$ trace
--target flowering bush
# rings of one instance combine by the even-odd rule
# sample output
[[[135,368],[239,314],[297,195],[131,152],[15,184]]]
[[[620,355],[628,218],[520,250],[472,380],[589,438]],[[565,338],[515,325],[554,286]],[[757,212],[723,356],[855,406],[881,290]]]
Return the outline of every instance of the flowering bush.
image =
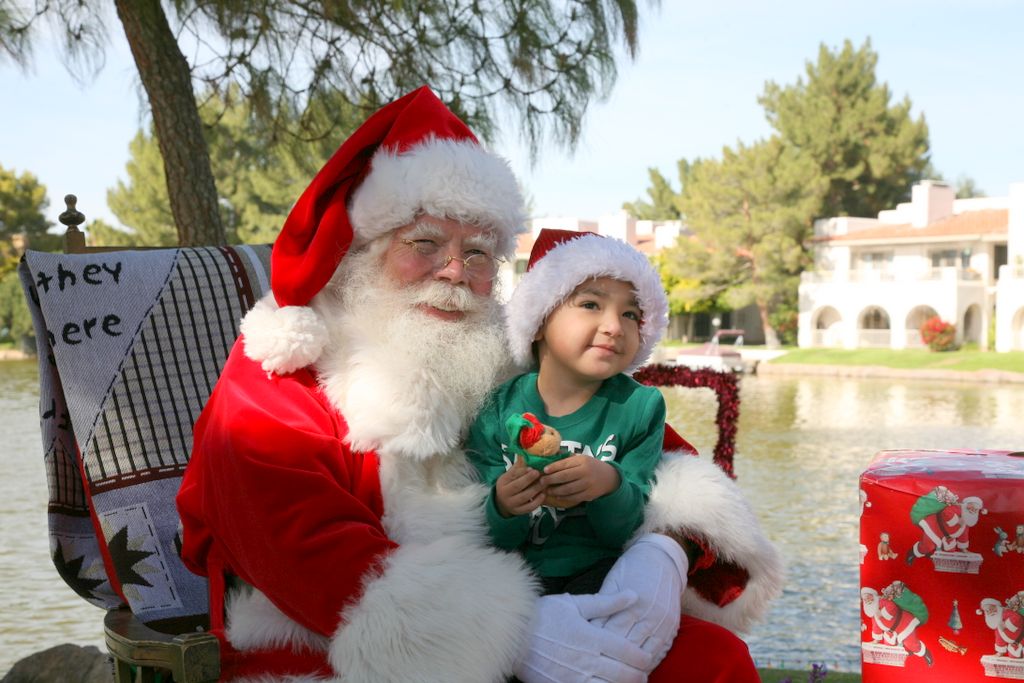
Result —
[[[922,340],[932,351],[951,351],[957,349],[955,338],[957,332],[954,324],[944,321],[938,316],[933,316],[924,322],[920,328],[920,332]]]
[[[808,683],[821,683],[826,678],[828,671],[826,664],[812,663],[812,668],[808,676]],[[787,677],[780,682],[783,683],[793,683],[792,677]]]
[[[821,683],[826,678],[828,671],[827,666],[823,663],[820,664],[812,663],[812,667],[808,677],[808,683]],[[781,683],[793,683],[791,676],[781,680]]]

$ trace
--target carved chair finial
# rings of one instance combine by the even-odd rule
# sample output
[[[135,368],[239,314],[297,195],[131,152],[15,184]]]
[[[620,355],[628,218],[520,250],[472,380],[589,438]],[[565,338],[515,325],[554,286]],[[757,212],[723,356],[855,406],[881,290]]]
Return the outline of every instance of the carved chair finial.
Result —
[[[67,209],[58,216],[59,222],[67,226],[69,230],[77,230],[80,225],[85,222],[85,216],[76,209],[77,197],[73,194],[67,194],[64,198]]]
[[[85,235],[79,228],[85,221],[85,216],[76,209],[77,197],[73,194],[67,194],[64,198],[67,209],[58,216],[59,222],[67,227],[64,237],[65,253],[86,253]]]

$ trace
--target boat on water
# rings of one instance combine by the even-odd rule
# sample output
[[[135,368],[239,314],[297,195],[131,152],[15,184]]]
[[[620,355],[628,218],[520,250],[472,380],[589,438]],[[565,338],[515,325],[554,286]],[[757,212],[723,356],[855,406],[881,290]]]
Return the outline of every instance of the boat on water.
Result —
[[[746,365],[741,355],[740,350],[743,345],[744,329],[720,329],[715,332],[710,341],[698,347],[684,349],[673,359],[668,359],[668,362],[696,369],[706,368],[723,371],[742,372],[746,370]]]

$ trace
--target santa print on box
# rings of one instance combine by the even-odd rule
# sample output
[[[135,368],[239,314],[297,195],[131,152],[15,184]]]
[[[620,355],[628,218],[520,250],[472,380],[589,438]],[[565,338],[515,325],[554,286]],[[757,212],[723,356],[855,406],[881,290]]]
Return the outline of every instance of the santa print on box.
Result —
[[[891,451],[878,454],[860,479],[860,518],[863,679],[867,683],[887,683],[901,681],[984,681],[1024,679],[1024,552],[1018,553],[1017,527],[1024,524],[1024,458],[1005,451]]]
[[[978,523],[979,515],[988,514],[979,496],[970,496],[961,500],[948,487],[939,485],[916,501],[910,511],[911,521],[922,530],[921,538],[907,551],[906,561],[909,566],[918,558],[931,558],[936,571],[979,574],[982,556],[969,550],[969,530]]]
[[[879,536],[879,542],[877,546],[877,556],[879,560],[890,560],[898,558],[898,553],[893,550],[890,541],[890,534],[887,532],[882,532]]]
[[[1020,554],[1024,554],[1024,524],[1018,524],[1016,527],[1014,540],[1008,543],[1006,547],[1007,551],[1012,551]]]
[[[994,632],[993,652],[981,657],[981,662],[985,668],[986,675],[1016,679],[1024,679],[1024,606],[1024,590],[1021,590],[1002,603],[996,598],[984,598],[976,614],[984,617],[985,625]]]
[[[904,667],[909,655],[920,657],[931,667],[934,662],[932,654],[916,633],[917,629],[928,621],[928,609],[921,597],[910,589],[901,581],[894,581],[880,591],[865,586],[861,590],[862,607],[870,625],[870,641],[862,643],[862,650],[865,663],[874,663]],[[862,625],[862,630],[868,631],[868,626]]]

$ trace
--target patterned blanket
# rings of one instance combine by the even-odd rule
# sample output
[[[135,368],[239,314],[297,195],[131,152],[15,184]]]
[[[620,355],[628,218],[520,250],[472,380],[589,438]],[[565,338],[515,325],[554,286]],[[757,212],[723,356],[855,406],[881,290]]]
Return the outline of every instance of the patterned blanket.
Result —
[[[238,333],[238,321],[269,287],[269,245],[109,252],[73,256],[27,251],[20,266],[20,276],[33,315],[39,355],[41,428],[49,491],[48,513],[52,556],[60,576],[83,598],[107,610],[127,603],[138,618],[161,631],[180,632],[206,625],[207,600],[205,580],[190,573],[179,560],[180,534],[174,499],[192,447],[192,427],[210,393]]]

